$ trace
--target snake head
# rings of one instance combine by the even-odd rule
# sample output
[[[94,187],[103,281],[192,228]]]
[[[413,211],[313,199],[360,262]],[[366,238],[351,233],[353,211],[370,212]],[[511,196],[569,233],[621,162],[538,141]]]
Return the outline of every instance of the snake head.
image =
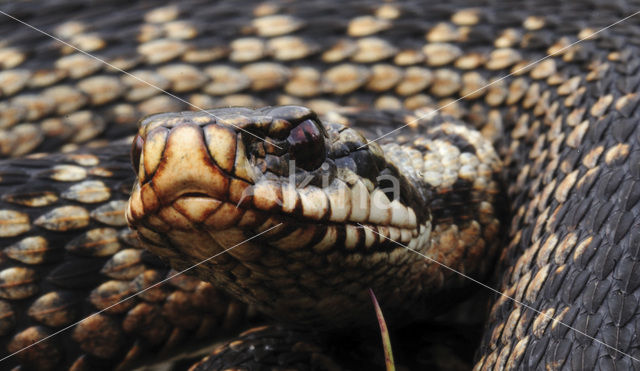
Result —
[[[165,259],[176,269],[181,270],[197,265],[193,270],[201,279],[212,282],[239,298],[282,320],[326,327],[362,322],[364,313],[370,313],[369,287],[375,290],[383,305],[405,298],[413,300],[428,292],[429,281],[420,282],[424,271],[437,281],[442,278],[424,269],[424,259],[406,252],[398,243],[415,250],[426,251],[430,245],[432,219],[429,206],[433,192],[408,165],[416,159],[403,159],[395,148],[388,153],[352,128],[336,123],[323,122],[311,111],[305,107],[287,106],[254,110],[239,108],[154,115],[143,120],[132,148],[133,163],[138,176],[131,195],[126,218],[147,249]]]

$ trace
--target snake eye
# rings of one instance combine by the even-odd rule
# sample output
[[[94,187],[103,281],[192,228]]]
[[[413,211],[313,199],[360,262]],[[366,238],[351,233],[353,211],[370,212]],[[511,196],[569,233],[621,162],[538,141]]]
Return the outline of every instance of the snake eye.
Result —
[[[323,133],[315,122],[307,119],[291,130],[287,140],[289,144],[289,151],[297,167],[310,171],[316,169],[324,162],[326,155]]]
[[[140,135],[136,135],[133,141],[130,153],[131,158],[131,162],[135,172],[138,176],[141,155],[143,147],[144,141]]]

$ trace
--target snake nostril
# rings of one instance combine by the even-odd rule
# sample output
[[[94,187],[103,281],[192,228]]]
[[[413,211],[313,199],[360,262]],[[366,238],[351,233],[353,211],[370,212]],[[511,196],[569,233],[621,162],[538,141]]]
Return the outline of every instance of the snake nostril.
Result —
[[[136,174],[139,175],[139,170],[142,151],[144,143],[144,139],[140,135],[136,135],[132,143],[131,149],[130,153],[132,166]]]
[[[326,157],[326,152],[325,148],[324,135],[314,120],[305,120],[290,131],[287,141],[289,145],[289,151],[293,160],[295,161],[295,166],[310,171],[316,169],[323,163]]]

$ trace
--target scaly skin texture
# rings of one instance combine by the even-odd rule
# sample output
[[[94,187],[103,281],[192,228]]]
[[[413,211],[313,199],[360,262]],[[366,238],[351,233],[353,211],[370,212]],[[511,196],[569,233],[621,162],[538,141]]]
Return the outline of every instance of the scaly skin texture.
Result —
[[[638,359],[638,271],[638,181],[640,177],[638,147],[637,18],[632,18],[567,50],[560,48],[638,10],[636,1],[543,1],[447,2],[428,4],[418,2],[378,3],[313,1],[301,3],[183,3],[153,11],[157,4],[92,5],[8,4],[1,8],[129,70],[203,108],[233,105],[303,104],[322,114],[340,105],[358,105],[383,109],[441,107],[449,114],[475,126],[496,145],[505,165],[504,178],[509,180],[510,213],[509,242],[501,258],[498,290],[583,332],[587,337],[503,297],[493,305],[477,364],[477,369],[630,369],[640,367],[636,361],[607,347],[613,347]],[[57,148],[61,143],[86,141],[101,135],[108,139],[135,131],[133,123],[144,114],[187,109],[186,104],[168,98],[9,20],[1,23],[0,57],[3,100],[0,104],[0,151],[3,156],[14,156],[38,150]],[[528,70],[519,69],[547,53],[561,52]],[[485,89],[475,90],[509,72],[516,74]],[[12,204],[6,208],[22,210],[23,206]]]
[[[0,162],[0,211],[3,221],[0,231],[3,249],[0,264],[0,310],[3,357],[101,310],[105,311],[2,362],[4,369],[19,364],[24,369],[53,370],[65,367],[76,369],[129,369],[142,357],[168,355],[179,346],[218,339],[246,325],[247,306],[231,299],[211,285],[188,276],[178,276],[154,287],[150,287],[175,274],[168,266],[142,249],[134,232],[127,228],[124,213],[134,176],[130,166],[128,152],[130,145],[122,141],[107,147],[66,154],[40,156]],[[121,304],[116,302],[144,289],[142,294]]]
[[[499,189],[495,179],[502,166],[488,140],[454,120],[421,120],[379,143],[370,143],[354,129],[366,127],[356,120],[350,127],[320,121],[311,110],[294,105],[256,110],[230,108],[193,113],[163,114],[147,117],[141,122],[133,154],[140,168],[127,211],[128,224],[140,234],[144,247],[169,261],[173,267],[184,269],[241,243],[223,255],[199,265],[193,269],[201,279],[215,283],[279,321],[322,328],[341,328],[370,322],[371,305],[368,288],[374,289],[389,319],[416,320],[444,311],[446,301],[457,296],[470,281],[451,270],[425,259],[430,259],[477,278],[486,277],[495,255],[500,227],[495,208]],[[241,242],[267,230],[255,240]]]

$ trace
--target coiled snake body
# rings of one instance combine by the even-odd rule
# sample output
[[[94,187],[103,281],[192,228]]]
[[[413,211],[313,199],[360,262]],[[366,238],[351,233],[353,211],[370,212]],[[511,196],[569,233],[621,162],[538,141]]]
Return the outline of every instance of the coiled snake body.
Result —
[[[638,289],[640,154],[638,150],[638,21],[633,17],[607,28],[640,8],[636,2],[457,1],[435,4],[412,2],[210,3],[194,1],[177,4],[52,2],[2,5],[0,52],[0,152],[5,158],[61,149],[61,153],[31,155],[0,162],[0,344],[5,355],[21,351],[1,362],[24,369],[127,369],[146,355],[166,352],[194,339],[214,339],[258,320],[258,311],[283,322],[321,331],[371,326],[368,287],[374,290],[392,327],[428,318],[479,287],[429,258],[472,278],[490,283],[495,264],[500,292],[491,307],[475,365],[476,369],[632,369],[640,367]],[[255,361],[265,367],[341,367],[309,346],[250,345],[256,330],[221,348],[197,367],[221,368],[215,359],[242,348],[248,359],[228,361],[225,368]],[[233,246],[229,251],[192,269],[199,278],[173,274]],[[141,116],[163,112],[142,120],[131,150],[138,179],[129,167],[130,138]],[[57,41],[9,18],[8,14],[56,36]],[[508,220],[500,220],[504,192],[509,197]],[[203,109],[233,106],[260,107],[279,105],[287,107]],[[500,225],[505,227],[507,242],[500,245]],[[102,311],[75,326],[70,325],[96,311]],[[143,289],[134,299],[119,301]],[[74,46],[109,63],[104,64]],[[507,180],[502,193],[498,180]]]

